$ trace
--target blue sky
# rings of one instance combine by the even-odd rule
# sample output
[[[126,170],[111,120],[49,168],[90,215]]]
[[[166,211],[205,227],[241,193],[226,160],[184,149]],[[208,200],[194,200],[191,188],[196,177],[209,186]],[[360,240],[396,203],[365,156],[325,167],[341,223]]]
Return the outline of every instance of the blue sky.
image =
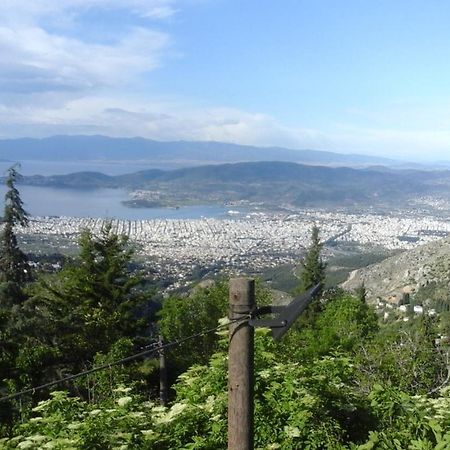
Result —
[[[429,160],[450,159],[450,3],[444,0],[277,0],[26,0],[1,0],[0,10],[0,137],[45,136],[57,134],[103,134],[113,136],[141,136],[162,140],[214,140],[268,146],[281,146],[380,155],[404,159]]]

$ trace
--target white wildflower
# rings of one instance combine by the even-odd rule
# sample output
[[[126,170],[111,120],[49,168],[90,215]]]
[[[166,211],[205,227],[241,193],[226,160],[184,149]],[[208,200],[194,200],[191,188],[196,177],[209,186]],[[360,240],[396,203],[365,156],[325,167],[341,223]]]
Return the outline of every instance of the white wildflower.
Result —
[[[159,414],[157,413],[162,413],[166,412],[167,408],[163,406],[157,406],[152,409],[153,413]]]
[[[122,397],[117,400],[118,405],[122,407],[127,405],[128,404],[133,400],[132,397],[128,396],[124,396],[126,397]]]
[[[212,412],[214,407],[215,401],[215,397],[216,396],[212,395],[207,397],[204,407],[204,409],[208,412]]]
[[[119,387],[113,390],[114,392],[123,393],[127,393],[131,391],[132,389],[133,388],[123,386],[119,386]]]
[[[269,369],[265,369],[260,371],[259,370],[258,374],[261,378],[266,379],[268,379],[270,377],[271,373]]]
[[[28,438],[35,442],[41,442],[47,439],[46,436],[40,435],[41,434],[38,434],[31,436]]]
[[[284,428],[284,432],[288,437],[295,438],[300,437],[300,431],[298,427],[286,426]]]
[[[150,436],[155,434],[156,433],[152,430],[141,430],[141,433],[145,436]]]
[[[17,448],[22,449],[26,449],[34,447],[34,442],[30,440],[26,440],[24,441],[23,441],[17,445]]]
[[[156,421],[157,424],[160,424],[169,423],[187,407],[187,404],[183,403],[176,403],[168,410],[167,414],[163,415],[160,416]]]
[[[44,419],[42,418],[44,417],[38,416],[32,418],[28,421],[33,422],[38,422]]]

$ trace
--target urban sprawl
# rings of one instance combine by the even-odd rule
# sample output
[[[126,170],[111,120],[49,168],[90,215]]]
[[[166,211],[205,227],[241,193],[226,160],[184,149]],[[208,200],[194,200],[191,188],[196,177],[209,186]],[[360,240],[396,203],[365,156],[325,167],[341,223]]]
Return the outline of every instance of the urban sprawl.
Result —
[[[169,274],[180,281],[197,266],[214,266],[237,270],[246,268],[250,271],[257,271],[263,268],[298,262],[309,242],[311,229],[314,224],[320,228],[321,237],[325,243],[325,255],[334,249],[348,246],[359,247],[363,250],[371,247],[389,250],[405,250],[446,236],[450,231],[450,220],[434,216],[418,215],[412,211],[386,215],[376,214],[350,214],[342,212],[328,212],[309,209],[290,214],[261,213],[240,214],[229,210],[229,218],[219,219],[208,218],[179,220],[159,219],[134,221],[112,219],[113,231],[127,235],[137,250],[137,254],[152,262],[153,269],[162,275]],[[105,219],[56,217],[34,217],[28,228],[20,231],[22,241],[26,243],[29,236],[42,242],[48,241],[61,252],[66,247],[75,244],[81,230],[88,229],[97,234],[105,223]]]

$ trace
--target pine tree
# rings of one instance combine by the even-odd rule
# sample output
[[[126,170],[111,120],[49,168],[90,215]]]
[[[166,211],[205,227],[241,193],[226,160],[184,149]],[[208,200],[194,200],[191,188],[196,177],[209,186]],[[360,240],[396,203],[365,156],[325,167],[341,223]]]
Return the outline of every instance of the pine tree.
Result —
[[[26,255],[19,248],[14,230],[17,225],[28,226],[28,215],[24,209],[20,195],[15,185],[20,176],[15,165],[7,171],[6,183],[7,189],[5,200],[2,228],[0,235],[0,392],[6,392],[7,383],[4,381],[15,376],[16,359],[20,346],[20,331],[17,325],[21,321],[23,303],[27,299],[23,289],[25,283],[30,280],[30,269]],[[12,420],[14,410],[7,405],[0,412],[0,423],[6,423]]]
[[[367,299],[367,291],[365,287],[364,281],[363,281],[360,286],[356,289],[355,294],[356,298],[357,298],[363,303],[365,303]]]
[[[0,282],[15,283],[18,287],[22,286],[25,282],[30,280],[30,267],[26,256],[19,247],[14,229],[17,225],[24,226],[28,226],[28,215],[24,208],[19,192],[15,185],[20,176],[16,169],[16,165],[8,169],[8,174],[6,180],[6,185],[8,189],[5,195],[5,201],[3,221],[3,229],[0,235]]]
[[[143,280],[140,275],[134,274],[131,268],[131,259],[133,252],[126,237],[115,234],[112,230],[111,224],[106,224],[97,237],[88,230],[83,231],[79,240],[80,254],[75,263],[66,267],[60,272],[42,281],[44,291],[39,293],[48,308],[54,324],[66,332],[55,339],[70,359],[81,358],[85,361],[91,359],[96,352],[107,352],[112,344],[122,337],[134,337],[143,321],[136,317],[137,307],[147,302],[150,294],[138,288]]]
[[[301,263],[301,269],[299,277],[299,286],[292,292],[296,295],[301,294],[313,287],[319,284],[319,289],[312,301],[301,315],[294,328],[300,329],[306,327],[311,327],[314,323],[322,309],[321,297],[324,286],[326,263],[322,260],[321,253],[323,248],[323,244],[320,240],[318,227],[314,225],[311,231],[311,242]]]
[[[323,248],[323,244],[320,240],[318,227],[314,225],[311,232],[311,244],[304,257],[301,264],[300,283],[297,290],[299,293],[304,292],[319,283],[322,291],[324,285],[326,264],[322,259],[321,254]]]
[[[147,332],[150,318],[141,310],[149,304],[152,292],[142,290],[143,277],[133,269],[132,252],[126,237],[115,234],[110,224],[106,224],[98,236],[85,229],[80,238],[80,255],[55,274],[42,274],[37,282],[28,287],[29,298],[17,307],[2,308],[7,311],[12,311],[8,324],[8,341],[15,345],[7,349],[2,340],[2,328],[0,320],[0,395],[2,390],[2,378],[7,379],[9,386],[14,386],[17,391],[27,386],[38,385],[55,378],[61,377],[61,371],[73,373],[83,370],[92,364],[98,352],[109,353],[123,338],[128,338],[137,345],[143,333]]]

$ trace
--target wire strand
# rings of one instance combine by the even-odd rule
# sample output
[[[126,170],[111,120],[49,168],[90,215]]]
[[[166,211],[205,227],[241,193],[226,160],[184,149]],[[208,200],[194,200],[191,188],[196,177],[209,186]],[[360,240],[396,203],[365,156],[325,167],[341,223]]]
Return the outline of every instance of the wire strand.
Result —
[[[225,324],[220,324],[214,328],[204,330],[187,337],[173,341],[163,345],[155,345],[153,348],[139,352],[133,355],[108,363],[56,380],[51,381],[31,388],[25,389],[19,392],[2,397],[0,397],[0,402],[14,399],[30,393],[33,395],[38,391],[72,380],[103,370],[141,358],[168,348],[177,346],[185,342],[211,333],[223,328],[227,327],[232,323],[249,320],[248,316],[242,318],[230,320]]]

